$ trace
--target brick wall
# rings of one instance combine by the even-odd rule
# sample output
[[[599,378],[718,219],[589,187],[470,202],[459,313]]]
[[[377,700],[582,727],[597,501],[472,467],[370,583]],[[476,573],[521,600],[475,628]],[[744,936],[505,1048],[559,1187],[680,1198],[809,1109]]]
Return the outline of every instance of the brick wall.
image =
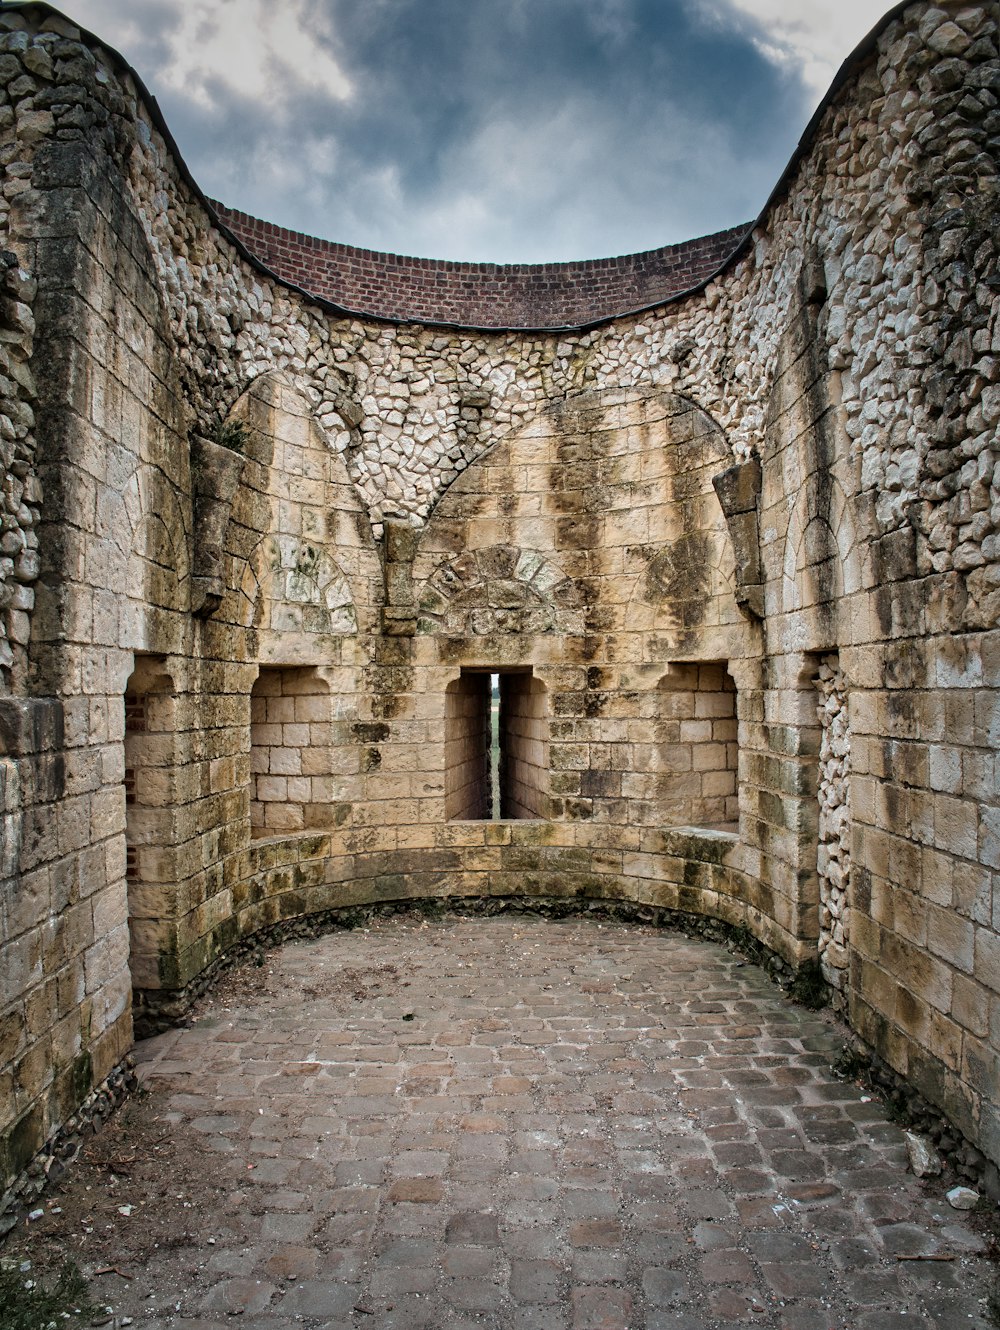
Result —
[[[677,244],[625,256],[563,263],[501,265],[416,258],[356,248],[297,233],[214,202],[219,218],[255,256],[279,276],[312,293],[357,312],[400,321],[438,322],[485,328],[555,328],[581,325],[658,303],[698,285],[723,263],[746,233],[748,224]]]

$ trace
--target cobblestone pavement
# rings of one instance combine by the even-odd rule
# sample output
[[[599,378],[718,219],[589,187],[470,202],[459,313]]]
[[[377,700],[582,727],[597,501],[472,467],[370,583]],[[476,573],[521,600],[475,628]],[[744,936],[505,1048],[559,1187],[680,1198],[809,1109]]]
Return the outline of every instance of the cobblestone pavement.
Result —
[[[989,1326],[982,1300],[993,1276],[980,1240],[944,1199],[941,1179],[926,1188],[906,1171],[901,1133],[857,1087],[832,1078],[829,1062],[844,1040],[841,1026],[790,1004],[759,970],[717,945],[643,927],[509,916],[497,918],[398,919],[279,948],[268,960],[261,994],[210,999],[195,1024],[141,1044],[141,1076],[163,1121],[204,1134],[225,1185],[222,1210],[199,1218],[212,1243],[161,1255],[185,1293],[184,1310],[165,1316],[144,1302],[141,1278],[117,1302],[141,1326],[232,1327],[263,1330],[279,1326],[527,1330],[709,1330],[716,1327],[879,1330]]]

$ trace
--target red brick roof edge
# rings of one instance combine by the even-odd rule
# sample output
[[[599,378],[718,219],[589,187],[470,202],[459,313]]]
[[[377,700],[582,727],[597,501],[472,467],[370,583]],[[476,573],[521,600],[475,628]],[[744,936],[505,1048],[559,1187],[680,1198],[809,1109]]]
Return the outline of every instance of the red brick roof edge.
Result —
[[[298,233],[208,199],[221,222],[267,267],[287,282],[325,300],[384,320],[444,324],[497,329],[520,327],[547,330],[588,324],[666,301],[697,286],[719,268],[744,238],[751,223],[681,243],[613,258],[534,264],[503,264],[425,259],[367,250]]]

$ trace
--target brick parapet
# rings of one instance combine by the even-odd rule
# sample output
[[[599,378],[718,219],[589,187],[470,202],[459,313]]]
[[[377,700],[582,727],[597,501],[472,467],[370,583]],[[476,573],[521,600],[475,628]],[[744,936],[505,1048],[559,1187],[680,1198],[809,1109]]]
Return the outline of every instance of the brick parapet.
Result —
[[[277,275],[307,292],[355,312],[394,321],[443,323],[486,328],[555,328],[580,326],[651,306],[693,289],[713,274],[736,249],[750,227],[749,223],[677,244],[617,257],[536,264],[505,264],[427,259],[363,249],[302,234],[211,200],[220,221],[261,261]]]

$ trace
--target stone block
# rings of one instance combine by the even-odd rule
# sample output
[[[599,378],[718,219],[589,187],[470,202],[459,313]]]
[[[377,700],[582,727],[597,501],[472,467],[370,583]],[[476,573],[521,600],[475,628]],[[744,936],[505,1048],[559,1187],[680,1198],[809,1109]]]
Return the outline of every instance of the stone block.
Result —
[[[25,757],[61,749],[64,741],[62,701],[54,698],[28,699],[6,697],[0,699],[0,756]]]

